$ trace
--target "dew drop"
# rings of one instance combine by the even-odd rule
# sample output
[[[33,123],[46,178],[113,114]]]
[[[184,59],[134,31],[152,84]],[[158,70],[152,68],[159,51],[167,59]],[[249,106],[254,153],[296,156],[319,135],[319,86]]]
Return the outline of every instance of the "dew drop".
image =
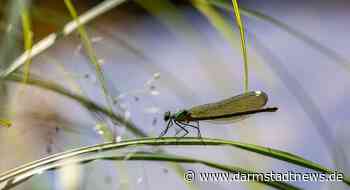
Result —
[[[117,141],[115,142],[121,142],[122,141],[122,137],[121,136],[117,136],[115,140]]]
[[[124,116],[126,120],[129,120],[131,116],[131,113],[129,111],[125,111]]]
[[[153,79],[158,80],[160,77],[160,73],[158,72],[159,73],[154,73],[153,75]]]
[[[94,37],[90,40],[95,43],[98,42],[102,41],[103,39],[103,37],[99,36],[95,36],[97,37]]]
[[[149,107],[145,109],[145,111],[146,113],[155,114],[160,112],[160,108],[153,106],[151,107]]]
[[[98,59],[98,63],[101,65],[103,65],[105,62],[105,60],[103,59]]]
[[[166,174],[169,172],[167,168],[163,168],[163,173],[167,173]]]
[[[160,94],[159,91],[153,90],[151,91],[151,95],[156,96]]]
[[[156,126],[157,122],[157,118],[153,118],[152,122],[152,126]]]
[[[143,178],[141,177],[140,176],[137,180],[138,185],[139,184],[143,182]]]

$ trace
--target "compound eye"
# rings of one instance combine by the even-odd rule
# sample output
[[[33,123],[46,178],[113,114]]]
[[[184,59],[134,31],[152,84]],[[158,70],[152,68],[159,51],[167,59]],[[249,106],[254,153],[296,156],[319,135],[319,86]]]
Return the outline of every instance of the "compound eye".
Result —
[[[164,121],[168,121],[170,118],[170,114],[171,114],[168,110],[166,113],[165,111],[164,117]]]

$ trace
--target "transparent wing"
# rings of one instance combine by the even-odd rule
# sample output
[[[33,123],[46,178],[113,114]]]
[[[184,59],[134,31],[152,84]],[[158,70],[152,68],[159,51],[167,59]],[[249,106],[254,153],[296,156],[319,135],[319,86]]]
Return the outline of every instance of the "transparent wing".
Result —
[[[192,118],[212,117],[241,112],[252,110],[259,109],[266,105],[268,99],[267,94],[261,91],[253,91],[245,93],[223,100],[218,102],[206,104],[198,106],[193,107],[188,110],[190,113]],[[226,123],[228,122],[232,122],[236,120],[245,118],[245,116],[238,116],[230,118],[225,118],[217,119],[218,121],[222,121]]]

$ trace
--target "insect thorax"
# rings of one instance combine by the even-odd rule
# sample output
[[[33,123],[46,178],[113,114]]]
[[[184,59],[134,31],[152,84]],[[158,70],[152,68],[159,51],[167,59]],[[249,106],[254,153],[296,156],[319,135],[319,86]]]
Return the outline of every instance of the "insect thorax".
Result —
[[[189,112],[186,110],[181,110],[177,112],[172,116],[175,120],[179,121],[183,121],[187,120],[189,116]]]

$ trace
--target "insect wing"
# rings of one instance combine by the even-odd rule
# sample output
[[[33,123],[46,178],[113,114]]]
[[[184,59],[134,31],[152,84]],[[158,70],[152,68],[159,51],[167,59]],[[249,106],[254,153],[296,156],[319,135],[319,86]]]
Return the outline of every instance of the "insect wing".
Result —
[[[193,119],[199,118],[207,118],[205,117],[216,118],[214,117],[219,116],[241,112],[259,109],[266,105],[268,98],[267,94],[261,91],[253,91],[245,93],[223,100],[218,102],[206,104],[198,106],[192,107],[189,111]],[[228,122],[232,122],[238,119],[242,119],[247,116],[237,116],[229,118],[211,119],[211,120],[215,120],[222,121],[226,123]]]

